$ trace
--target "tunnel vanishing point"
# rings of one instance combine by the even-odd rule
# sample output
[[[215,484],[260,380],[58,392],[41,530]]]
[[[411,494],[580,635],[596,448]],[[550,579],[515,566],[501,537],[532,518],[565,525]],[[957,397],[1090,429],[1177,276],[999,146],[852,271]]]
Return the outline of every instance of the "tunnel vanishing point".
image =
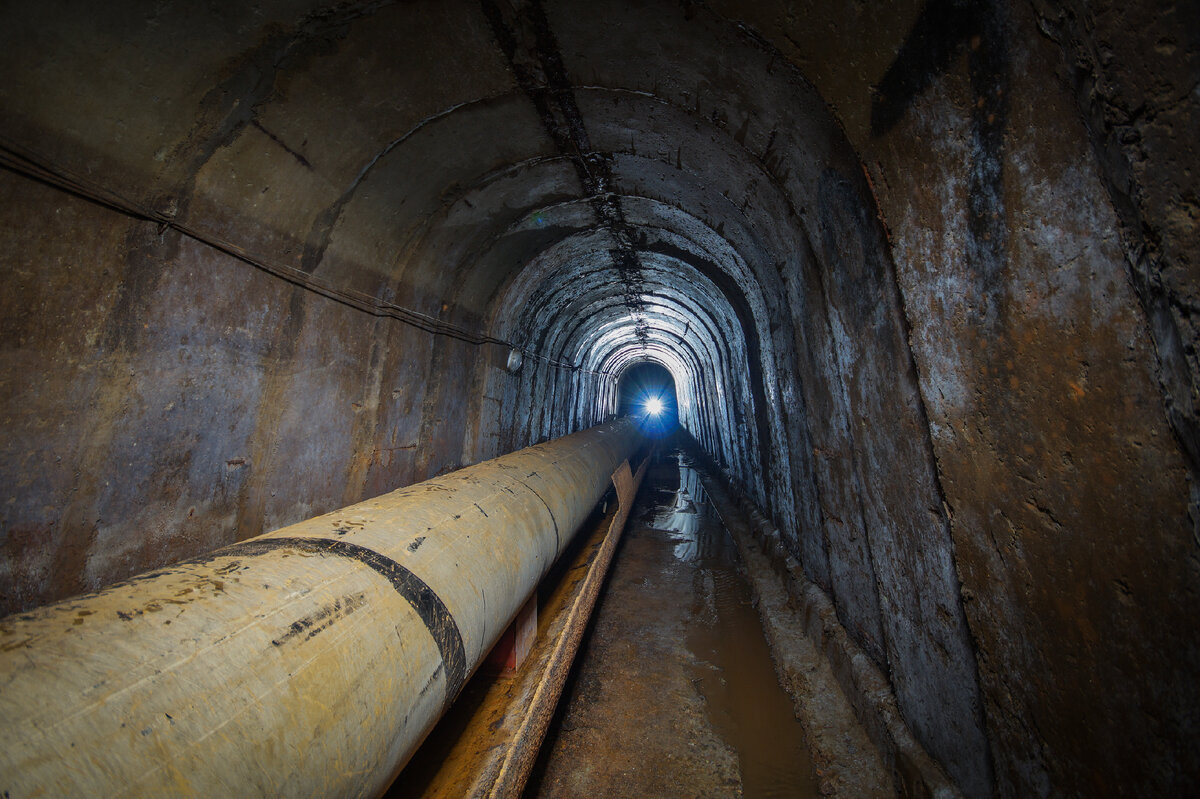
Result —
[[[1200,788],[1200,158],[1200,7],[1195,2],[1044,0],[708,0],[299,0],[75,3],[46,0],[0,5],[0,614],[0,649],[22,613],[614,418],[623,373],[652,361],[674,380],[680,423],[739,493],[760,509],[862,654],[881,671],[911,735],[966,797],[1190,796]]]

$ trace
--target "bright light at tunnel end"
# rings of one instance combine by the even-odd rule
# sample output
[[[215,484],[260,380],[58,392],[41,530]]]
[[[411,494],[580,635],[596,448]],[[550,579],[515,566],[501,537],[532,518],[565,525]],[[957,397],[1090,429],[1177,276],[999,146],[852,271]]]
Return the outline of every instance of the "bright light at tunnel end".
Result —
[[[672,432],[679,425],[677,399],[675,387],[679,379],[659,362],[648,360],[635,362],[627,369],[620,370],[617,385],[617,409],[620,414],[629,416],[644,435],[654,439],[663,438]]]

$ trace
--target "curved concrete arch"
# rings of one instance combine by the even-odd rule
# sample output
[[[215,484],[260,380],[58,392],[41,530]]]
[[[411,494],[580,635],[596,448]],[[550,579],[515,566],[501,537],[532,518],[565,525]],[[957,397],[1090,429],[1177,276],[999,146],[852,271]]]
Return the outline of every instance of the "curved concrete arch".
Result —
[[[1186,794],[1200,767],[1187,743],[1199,702],[1192,619],[1200,617],[1193,520],[1200,516],[1195,347],[1200,242],[1194,234],[1195,45],[1189,12],[1137,0],[1102,12],[1076,0],[870,3],[815,0],[798,13],[773,0],[513,0],[272,0],[211,3],[43,0],[0,9],[0,389],[1,442],[0,608],[12,611],[84,591],[597,422],[615,410],[616,382],[627,365],[651,357],[676,376],[682,420],[741,493],[758,505],[856,645],[886,676],[907,729],[969,797],[1087,794],[1127,784],[1161,795]]]

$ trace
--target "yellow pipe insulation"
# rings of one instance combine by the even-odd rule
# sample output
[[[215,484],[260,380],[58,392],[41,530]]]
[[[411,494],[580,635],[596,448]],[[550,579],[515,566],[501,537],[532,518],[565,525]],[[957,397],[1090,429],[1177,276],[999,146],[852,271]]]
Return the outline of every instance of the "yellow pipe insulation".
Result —
[[[631,421],[622,419],[429,480],[121,583],[102,591],[0,619],[0,797],[39,796],[372,796],[385,789],[526,600],[643,439]]]

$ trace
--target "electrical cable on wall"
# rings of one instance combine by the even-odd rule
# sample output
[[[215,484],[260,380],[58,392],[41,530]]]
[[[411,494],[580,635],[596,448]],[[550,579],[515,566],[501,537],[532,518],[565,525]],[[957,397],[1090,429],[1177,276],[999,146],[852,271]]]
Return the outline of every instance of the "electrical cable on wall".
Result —
[[[587,369],[539,354],[505,340],[477,333],[362,292],[338,287],[298,268],[268,261],[223,238],[180,221],[173,216],[141,205],[111,190],[80,177],[9,141],[0,139],[0,167],[129,217],[157,224],[161,232],[170,229],[291,284],[376,317],[390,318],[433,334],[444,336],[475,345],[494,344],[542,361],[555,368],[603,376],[601,372]]]

